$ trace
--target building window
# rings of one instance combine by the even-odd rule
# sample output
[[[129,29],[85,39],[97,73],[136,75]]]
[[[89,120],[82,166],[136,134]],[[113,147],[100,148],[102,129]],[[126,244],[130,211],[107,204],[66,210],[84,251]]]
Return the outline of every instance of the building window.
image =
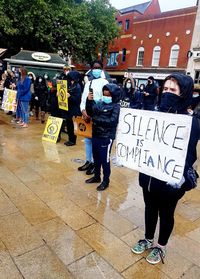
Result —
[[[200,71],[196,71],[195,73],[195,77],[194,82],[196,84],[200,84]]]
[[[122,62],[125,62],[126,60],[126,49],[124,47],[122,50]]]
[[[111,52],[109,55],[108,59],[107,66],[117,66],[118,65],[117,58],[117,56],[120,54],[117,52]]]
[[[125,22],[125,30],[128,30],[130,26],[130,20],[127,19]]]
[[[173,45],[171,49],[170,57],[169,62],[169,66],[174,67],[178,66],[177,65],[179,53],[179,49],[180,49],[179,45],[175,44],[177,45]]]
[[[119,27],[122,27],[122,21],[119,21],[118,24]]]
[[[145,48],[141,47],[138,49],[137,58],[136,66],[142,66],[143,65],[144,55],[144,49]]]
[[[153,51],[152,62],[152,66],[156,66],[155,67],[159,66],[160,56],[161,49],[160,46],[155,46],[157,47],[154,47]]]

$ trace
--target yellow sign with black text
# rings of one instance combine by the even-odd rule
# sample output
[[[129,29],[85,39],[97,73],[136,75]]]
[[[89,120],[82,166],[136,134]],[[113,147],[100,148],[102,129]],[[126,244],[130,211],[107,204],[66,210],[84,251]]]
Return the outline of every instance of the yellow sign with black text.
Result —
[[[67,80],[58,80],[57,83],[57,88],[58,100],[58,104],[60,109],[68,111],[68,99],[67,92],[68,94],[67,89]]]
[[[59,135],[60,130],[62,125],[63,120],[62,118],[52,117],[54,116],[49,116],[46,124],[45,129],[43,134],[42,139],[43,140],[51,142],[56,143]]]

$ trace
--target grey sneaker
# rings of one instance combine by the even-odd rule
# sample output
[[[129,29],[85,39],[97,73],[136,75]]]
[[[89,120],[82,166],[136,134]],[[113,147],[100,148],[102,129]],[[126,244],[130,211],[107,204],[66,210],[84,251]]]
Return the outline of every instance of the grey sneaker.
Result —
[[[146,239],[142,239],[144,240],[139,240],[131,249],[132,252],[136,254],[141,254],[146,250],[152,248],[153,244],[153,241],[150,241]]]
[[[166,252],[159,247],[154,247],[150,253],[146,258],[147,262],[149,262],[151,264],[156,264],[160,262],[161,260],[164,265],[164,259]]]

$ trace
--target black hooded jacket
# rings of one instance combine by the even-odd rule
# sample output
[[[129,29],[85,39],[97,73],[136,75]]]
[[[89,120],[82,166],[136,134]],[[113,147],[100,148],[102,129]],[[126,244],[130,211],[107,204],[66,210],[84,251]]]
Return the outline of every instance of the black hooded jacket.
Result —
[[[48,90],[45,79],[41,76],[38,76],[35,81],[34,84],[34,96],[37,96],[39,101],[40,105],[45,107],[46,106],[46,102],[48,94]],[[39,80],[40,79],[43,81],[39,82]]]
[[[74,116],[80,116],[81,114],[80,107],[81,97],[82,91],[81,93],[81,88],[78,82],[79,78],[80,77],[76,74],[79,72],[75,71],[70,71],[67,75],[68,81],[67,86],[68,84],[68,92],[70,95],[68,99],[68,110],[62,110],[62,117],[65,119],[70,119]],[[72,79],[75,82],[73,83],[72,84]]]
[[[93,137],[104,138],[108,138],[115,139],[117,124],[118,126],[120,107],[119,103],[118,103],[122,93],[121,88],[120,88],[115,84],[108,84],[103,87],[103,89],[109,90],[110,93],[112,97],[112,103],[108,104],[105,103],[101,101],[97,103],[94,102],[96,101],[91,101],[87,99],[86,104],[86,110],[88,115],[92,117],[92,123],[93,121],[92,130],[92,135]]]
[[[188,169],[192,167],[197,158],[197,154],[196,147],[198,142],[200,130],[199,129],[199,125],[196,117],[193,117],[190,137],[188,147],[186,158],[184,173],[184,177],[186,180],[183,184],[180,189],[175,189],[167,185],[166,186],[166,182],[160,180],[142,173],[139,173],[139,183],[141,187],[148,187],[149,191],[162,191],[164,195],[164,193],[171,191],[175,192],[178,194],[183,191],[192,189],[187,184],[187,173]],[[180,87],[180,102],[178,105],[176,113],[183,114],[187,114],[187,108],[191,103],[192,99],[193,85],[193,81],[191,77],[181,74],[173,74],[166,78],[172,77],[177,80]],[[191,115],[187,117],[192,117]]]

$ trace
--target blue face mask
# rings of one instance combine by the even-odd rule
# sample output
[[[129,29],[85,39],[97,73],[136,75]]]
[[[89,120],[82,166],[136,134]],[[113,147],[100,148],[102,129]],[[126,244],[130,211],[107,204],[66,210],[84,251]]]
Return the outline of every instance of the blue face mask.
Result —
[[[95,79],[96,77],[96,79],[101,77],[102,70],[100,69],[93,69],[92,71],[92,75],[93,75]]]
[[[107,104],[113,103],[112,102],[112,97],[107,96],[103,96],[102,99],[103,102]]]

